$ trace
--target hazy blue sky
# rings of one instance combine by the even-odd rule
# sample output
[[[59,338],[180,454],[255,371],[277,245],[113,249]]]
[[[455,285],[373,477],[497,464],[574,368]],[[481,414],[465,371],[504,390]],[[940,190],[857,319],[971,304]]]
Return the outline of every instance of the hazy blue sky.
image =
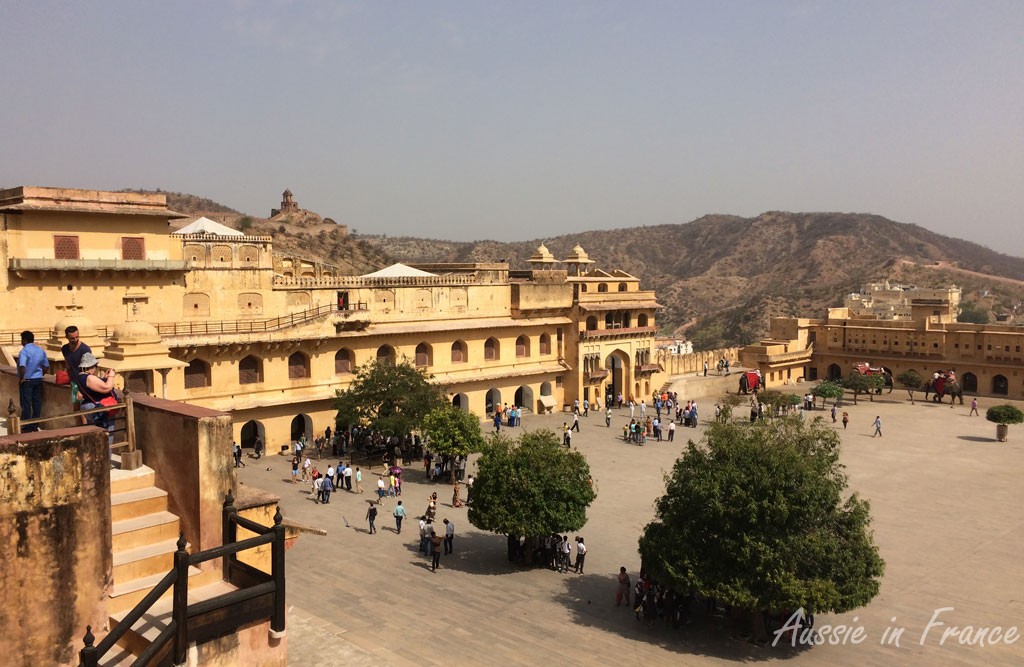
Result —
[[[751,216],[767,210],[871,212],[1024,256],[1024,1],[832,2],[450,2],[218,1],[200,2],[61,2],[5,0],[0,5],[0,60],[2,64],[0,186],[43,185],[108,189],[157,187],[207,196],[248,213],[266,216],[288,186],[301,205],[368,233],[407,234],[454,239],[528,239],[600,228],[685,222],[710,212]]]

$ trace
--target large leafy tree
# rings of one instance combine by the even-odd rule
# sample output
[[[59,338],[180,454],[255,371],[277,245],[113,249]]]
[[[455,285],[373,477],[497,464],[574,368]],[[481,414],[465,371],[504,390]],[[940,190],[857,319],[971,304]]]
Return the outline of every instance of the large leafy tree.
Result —
[[[700,444],[691,443],[666,480],[666,493],[656,503],[656,519],[647,525],[638,545],[645,567],[658,581],[750,611],[805,608],[817,612],[842,612],[867,604],[878,592],[884,565],[871,538],[869,504],[855,495],[844,497],[847,479],[839,462],[839,435],[820,421],[781,420],[773,423],[749,425],[713,424]]]
[[[397,363],[375,360],[359,367],[354,380],[348,389],[337,393],[335,404],[337,410],[336,423],[340,430],[359,424],[371,426],[388,435],[404,435],[420,427],[427,414],[446,405],[443,390],[430,382],[430,376],[414,366],[407,360]]]
[[[430,447],[432,451],[452,457],[462,456],[481,451],[484,445],[480,419],[474,414],[449,405],[432,411],[425,416],[422,426],[424,432],[430,439]],[[450,468],[454,477],[455,467]]]
[[[579,530],[586,522],[586,510],[596,497],[587,461],[582,454],[563,447],[559,436],[548,429],[524,433],[516,440],[495,436],[485,446],[477,464],[478,474],[473,484],[472,499],[468,514],[469,521],[478,528],[502,534],[536,536]]]

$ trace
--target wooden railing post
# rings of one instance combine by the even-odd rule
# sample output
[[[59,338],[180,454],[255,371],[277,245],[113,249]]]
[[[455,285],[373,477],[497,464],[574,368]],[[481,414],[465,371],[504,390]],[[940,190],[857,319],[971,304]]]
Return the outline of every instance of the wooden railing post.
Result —
[[[85,646],[79,651],[80,661],[80,667],[98,667],[98,656],[96,647],[94,645],[95,638],[91,631],[91,625],[87,625],[87,631],[83,639]]]
[[[7,430],[8,434],[20,434],[20,427],[17,408],[12,397],[9,401],[8,409]]]
[[[233,504],[234,500],[232,491],[229,489],[223,503],[222,516],[222,545],[228,545],[234,543],[237,538],[237,527],[233,519],[237,511]],[[222,557],[222,576],[225,581],[231,581],[231,564],[234,556],[230,554]]]
[[[176,572],[176,577],[173,590],[173,599],[172,618],[175,624],[175,633],[173,643],[173,665],[185,665],[188,642],[187,616],[188,598],[188,581],[189,555],[186,549],[187,543],[182,532],[177,543],[177,550],[174,554],[174,565]]]
[[[278,637],[283,636],[286,628],[286,600],[285,577],[285,528],[282,522],[283,520],[279,505],[274,517],[274,540],[272,544],[272,576],[275,584],[274,607],[271,622],[271,632]]]
[[[124,395],[126,406],[125,410],[126,420],[126,437],[129,452],[134,452],[136,448],[135,421],[133,405],[134,401],[130,391],[126,387],[124,391]]]

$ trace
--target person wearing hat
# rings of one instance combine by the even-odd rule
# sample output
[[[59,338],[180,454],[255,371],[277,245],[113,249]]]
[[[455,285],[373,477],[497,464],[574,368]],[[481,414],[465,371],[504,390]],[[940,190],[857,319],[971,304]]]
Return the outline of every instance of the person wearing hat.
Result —
[[[90,352],[83,354],[79,366],[79,374],[77,378],[78,390],[81,395],[81,410],[88,410],[100,407],[100,402],[114,394],[114,385],[116,374],[112,369],[108,370],[101,376],[98,369],[98,359]],[[114,426],[113,421],[106,412],[100,412],[91,416],[92,422],[97,426],[112,432]]]

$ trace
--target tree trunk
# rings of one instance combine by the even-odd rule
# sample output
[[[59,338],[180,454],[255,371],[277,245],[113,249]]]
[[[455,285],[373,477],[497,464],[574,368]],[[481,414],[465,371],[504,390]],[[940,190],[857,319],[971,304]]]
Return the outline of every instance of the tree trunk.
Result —
[[[997,424],[997,440],[1000,442],[1006,442],[1008,434],[1008,425],[1004,424]]]

